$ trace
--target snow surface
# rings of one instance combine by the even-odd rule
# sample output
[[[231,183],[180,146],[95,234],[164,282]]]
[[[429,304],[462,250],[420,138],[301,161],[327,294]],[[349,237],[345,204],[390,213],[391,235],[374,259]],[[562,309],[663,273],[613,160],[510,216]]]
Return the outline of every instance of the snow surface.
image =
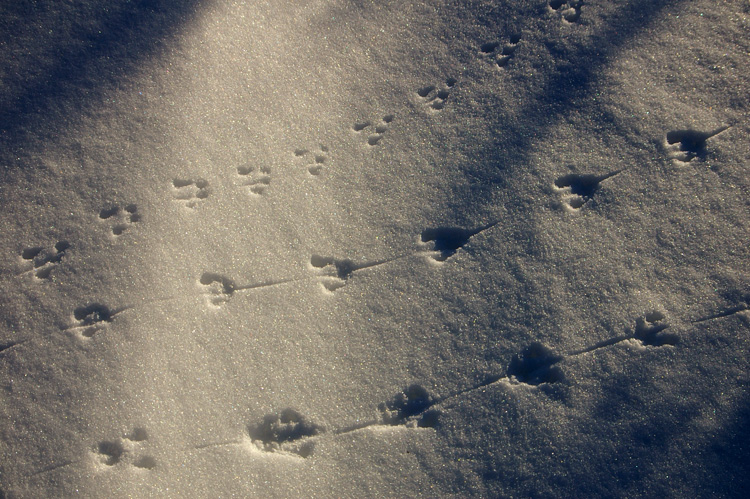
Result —
[[[750,276],[749,3],[743,0],[495,0],[79,1],[24,0],[0,4],[0,225],[0,497],[576,497],[595,496],[744,497],[748,482]]]

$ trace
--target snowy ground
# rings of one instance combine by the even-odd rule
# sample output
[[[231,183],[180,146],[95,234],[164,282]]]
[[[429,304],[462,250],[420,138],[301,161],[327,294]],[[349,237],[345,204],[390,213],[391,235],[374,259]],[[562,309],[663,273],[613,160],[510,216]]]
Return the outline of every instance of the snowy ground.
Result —
[[[0,5],[0,320],[0,497],[431,497],[743,496],[749,482],[750,214],[750,3],[744,0],[431,0],[427,1],[305,0],[284,1],[166,0],[64,2],[23,0]]]

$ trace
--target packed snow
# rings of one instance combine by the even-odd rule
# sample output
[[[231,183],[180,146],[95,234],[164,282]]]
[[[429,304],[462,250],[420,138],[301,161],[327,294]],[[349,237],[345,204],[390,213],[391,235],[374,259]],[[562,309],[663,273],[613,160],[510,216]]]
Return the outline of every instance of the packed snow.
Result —
[[[0,291],[0,497],[742,497],[749,486],[750,278],[750,2],[737,0],[426,0],[269,0],[134,0],[61,2],[24,0],[0,5]]]

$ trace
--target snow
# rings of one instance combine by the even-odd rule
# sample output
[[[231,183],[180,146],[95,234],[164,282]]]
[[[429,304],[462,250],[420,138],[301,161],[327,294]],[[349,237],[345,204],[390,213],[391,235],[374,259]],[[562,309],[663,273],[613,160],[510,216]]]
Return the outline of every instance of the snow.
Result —
[[[275,2],[142,0],[99,3],[21,2],[0,8],[0,61],[0,229],[0,490],[5,497],[376,497],[737,496],[747,484],[748,340],[750,317],[748,136],[748,4],[741,2],[623,0],[590,3],[573,0],[382,2],[335,0]]]

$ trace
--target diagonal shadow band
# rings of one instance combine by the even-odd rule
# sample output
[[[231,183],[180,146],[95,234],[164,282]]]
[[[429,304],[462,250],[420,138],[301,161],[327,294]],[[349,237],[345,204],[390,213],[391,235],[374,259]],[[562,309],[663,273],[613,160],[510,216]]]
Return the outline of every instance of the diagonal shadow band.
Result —
[[[464,213],[475,213],[477,204],[491,204],[496,190],[483,188],[489,185],[504,186],[509,178],[527,169],[537,142],[567,114],[580,112],[579,106],[595,89],[607,66],[619,52],[631,46],[633,40],[659,20],[662,11],[679,9],[684,0],[665,2],[658,0],[633,0],[620,2],[620,7],[604,19],[600,31],[588,34],[574,44],[558,43],[552,40],[547,42],[547,48],[560,63],[556,72],[534,72],[535,85],[529,85],[522,104],[505,110],[502,106],[493,106],[488,122],[495,142],[473,151],[466,151],[467,164],[454,166],[465,171],[466,175],[482,185],[472,191],[471,202],[474,210],[467,210],[465,197],[455,197],[445,202],[456,223],[463,224],[471,221],[465,219]],[[528,228],[534,213],[525,201],[519,200],[518,204],[506,206],[519,221],[514,239],[524,245],[525,254],[536,254],[538,250],[537,242]],[[610,122],[603,125],[611,129],[617,124]],[[497,166],[486,169],[487,164]]]
[[[148,58],[158,53],[182,27],[197,15],[201,2],[197,0],[117,0],[108,3],[106,8],[95,8],[84,2],[5,2],[0,8],[0,43],[5,53],[2,62],[7,66],[0,69],[0,151],[10,154],[19,149],[33,136],[43,139],[54,136],[55,131],[65,127],[87,104],[96,103],[107,89],[115,87]]]

